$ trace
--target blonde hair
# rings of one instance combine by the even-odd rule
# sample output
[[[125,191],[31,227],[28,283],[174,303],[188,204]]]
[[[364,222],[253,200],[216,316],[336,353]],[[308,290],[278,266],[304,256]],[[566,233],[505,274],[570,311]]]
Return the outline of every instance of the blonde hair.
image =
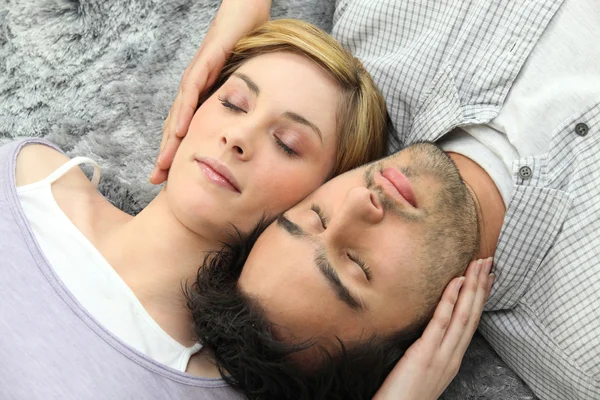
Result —
[[[281,19],[267,22],[240,39],[234,48],[231,56],[220,73],[212,90],[219,88],[246,60],[259,55],[282,51],[295,53],[309,58],[318,65],[338,83],[342,93],[338,110],[336,163],[331,175],[337,175],[363,164],[384,156],[387,149],[386,107],[382,95],[361,63],[328,34],[312,24],[298,20],[288,19]]]

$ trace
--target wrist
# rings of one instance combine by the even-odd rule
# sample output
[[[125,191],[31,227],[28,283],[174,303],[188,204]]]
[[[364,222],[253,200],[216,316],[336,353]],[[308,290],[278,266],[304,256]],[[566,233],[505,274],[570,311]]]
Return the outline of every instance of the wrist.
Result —
[[[226,8],[239,10],[243,9],[244,14],[248,16],[250,20],[254,21],[256,27],[257,26],[269,20],[270,16],[270,12],[272,4],[272,0],[222,0],[220,8]]]

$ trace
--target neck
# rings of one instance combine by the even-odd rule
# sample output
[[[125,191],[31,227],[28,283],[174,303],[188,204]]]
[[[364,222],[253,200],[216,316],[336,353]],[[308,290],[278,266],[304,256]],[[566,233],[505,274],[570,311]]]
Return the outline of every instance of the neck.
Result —
[[[130,217],[115,226],[105,235],[98,247],[100,251],[133,292],[154,320],[171,336],[185,346],[194,345],[191,329],[191,318],[182,288],[193,283],[207,251],[218,249],[219,244],[212,240],[209,235],[203,236],[190,230],[179,221],[169,208],[164,189],[141,213],[134,217]]]
[[[492,257],[495,252],[506,210],[500,192],[491,178],[480,166],[469,158],[456,153],[449,152],[448,154],[454,162],[471,193],[476,203],[479,221],[480,235],[480,249],[477,258],[483,258]]]

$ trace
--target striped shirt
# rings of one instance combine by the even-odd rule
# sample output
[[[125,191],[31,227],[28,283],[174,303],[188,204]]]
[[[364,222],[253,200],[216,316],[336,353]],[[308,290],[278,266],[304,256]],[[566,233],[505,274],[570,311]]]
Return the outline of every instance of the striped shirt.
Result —
[[[554,125],[550,134],[532,129],[520,133],[523,139],[545,135],[549,138],[548,148],[538,154],[529,154],[516,159],[512,165],[513,189],[495,256],[496,280],[479,329],[499,354],[526,382],[539,397],[545,399],[600,399],[600,234],[600,117],[600,97],[599,93],[597,98],[584,104],[561,123]],[[385,0],[338,0],[332,34],[363,62],[384,94],[393,125],[392,151],[421,140],[435,141],[455,128],[479,124],[489,124],[502,110],[511,87],[542,36],[563,5],[563,0],[523,0],[507,2],[492,0],[397,1]],[[556,102],[567,101],[557,95]]]

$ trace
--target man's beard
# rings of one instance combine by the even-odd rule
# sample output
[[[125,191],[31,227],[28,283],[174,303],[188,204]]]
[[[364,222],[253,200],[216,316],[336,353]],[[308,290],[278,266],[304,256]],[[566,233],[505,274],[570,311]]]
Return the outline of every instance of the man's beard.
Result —
[[[410,164],[399,165],[393,161],[398,156],[395,154],[368,166],[365,172],[365,179],[368,188],[376,194],[385,211],[393,213],[408,221],[415,221],[423,218],[432,213],[447,216],[464,206],[465,198],[469,194],[456,166],[446,153],[441,150],[437,145],[427,142],[412,144],[401,151],[409,154]],[[391,166],[395,167],[413,183],[426,177],[433,178],[441,187],[433,194],[433,207],[429,209],[422,209],[420,217],[408,212],[393,199],[388,196],[382,187],[376,184],[374,180],[374,175],[381,172],[386,168]]]

